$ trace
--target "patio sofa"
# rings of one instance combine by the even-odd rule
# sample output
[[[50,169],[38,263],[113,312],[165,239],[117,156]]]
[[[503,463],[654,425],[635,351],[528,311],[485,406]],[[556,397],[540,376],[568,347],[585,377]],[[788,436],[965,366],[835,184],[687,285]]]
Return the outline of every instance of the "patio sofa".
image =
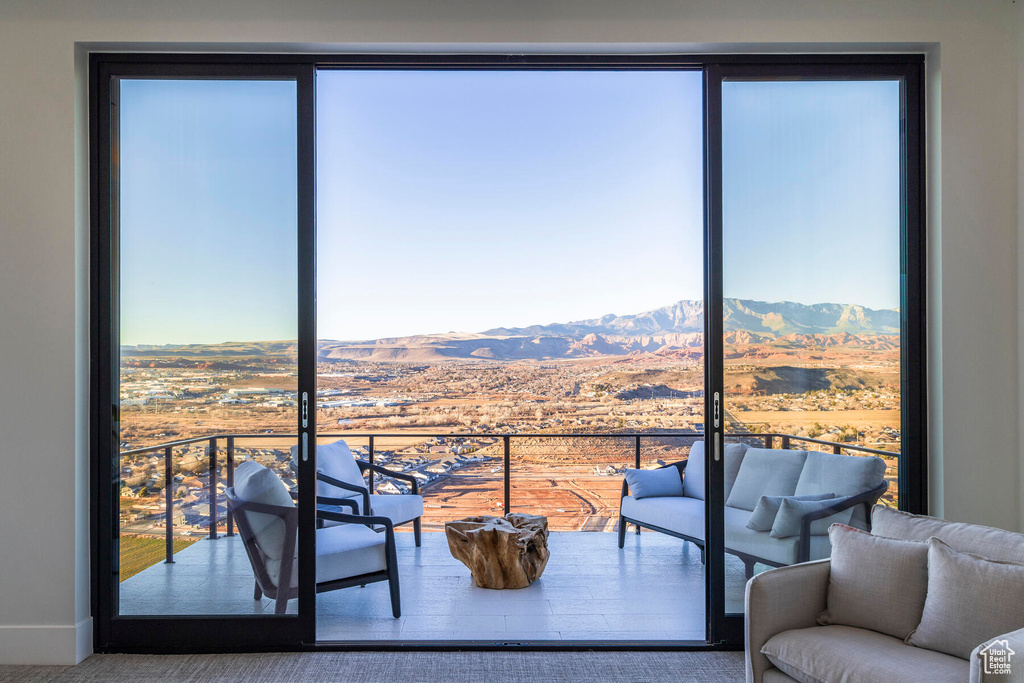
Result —
[[[870,509],[887,488],[884,461],[874,456],[862,457],[812,451],[754,448],[741,443],[726,443],[724,450],[725,480],[725,550],[743,560],[747,578],[752,577],[756,562],[776,567],[827,557],[831,554],[827,528],[835,521],[867,530]],[[703,562],[705,539],[704,499],[705,495],[704,440],[692,445],[688,460],[664,466],[675,467],[683,478],[682,495],[637,498],[630,494],[628,482],[623,481],[618,534],[619,548],[623,547],[626,525],[631,524],[668,534],[696,544],[700,548]],[[774,504],[778,514],[770,514],[768,529],[756,530],[747,527],[753,517],[764,516],[759,506]],[[828,498],[819,504],[809,504],[796,500],[783,503],[782,498]],[[761,497],[771,497],[766,503]]]
[[[908,513],[877,505],[873,508],[871,534],[837,526],[831,530],[835,545],[833,558],[765,571],[747,582],[745,598],[746,620],[745,642],[747,683],[807,681],[896,681],[934,683],[970,681],[974,683],[1022,680],[1020,657],[1024,657],[1024,534]]]

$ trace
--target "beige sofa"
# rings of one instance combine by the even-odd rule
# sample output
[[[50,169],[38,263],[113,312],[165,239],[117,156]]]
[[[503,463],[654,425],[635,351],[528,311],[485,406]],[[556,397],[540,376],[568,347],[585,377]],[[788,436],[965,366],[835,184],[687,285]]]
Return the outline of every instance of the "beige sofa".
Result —
[[[997,682],[1024,681],[1024,629],[985,639],[975,644],[969,659],[906,644],[903,640],[871,630],[840,625],[819,626],[818,618],[827,607],[831,562],[827,559],[770,570],[751,579],[746,586],[746,680],[750,683],[793,681],[895,681],[941,683],[946,681]],[[1024,564],[1024,535],[1008,531],[908,514],[875,505],[872,515],[872,535],[909,541],[925,541],[935,537],[960,553],[970,553],[1006,563]],[[1018,655],[1012,674],[986,674],[982,652],[990,648],[1009,649]],[[801,667],[795,678],[782,671],[764,652],[778,652],[778,642],[785,642],[791,653],[795,651]],[[877,594],[864,594],[864,603],[879,602]],[[878,603],[877,610],[885,610],[890,606]],[[794,673],[786,662],[776,662]]]

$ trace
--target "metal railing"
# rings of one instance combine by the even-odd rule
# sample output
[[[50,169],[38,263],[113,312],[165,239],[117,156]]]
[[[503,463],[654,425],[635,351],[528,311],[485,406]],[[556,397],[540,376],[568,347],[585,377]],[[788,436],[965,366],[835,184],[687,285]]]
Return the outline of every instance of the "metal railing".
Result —
[[[297,434],[275,433],[230,433],[179,440],[120,452],[121,458],[163,451],[164,462],[166,563],[173,563],[173,449],[206,441],[209,466],[209,539],[218,539],[217,489],[219,441],[225,440],[226,488],[234,485],[234,461],[236,440],[279,439],[298,439]],[[690,438],[696,441],[704,437],[703,432],[674,432],[589,433],[450,433],[398,432],[392,433],[328,432],[318,433],[316,438],[367,438],[367,461],[374,464],[376,438],[471,439],[493,439],[502,443],[503,461],[504,511],[511,510],[511,439],[580,438],[633,439],[634,468],[641,469],[641,439]],[[829,447],[835,455],[846,451],[874,455],[896,460],[899,468],[902,454],[869,447],[789,434],[735,432],[724,435],[726,439],[762,440],[765,448],[774,448],[775,440],[779,439],[781,449],[789,449],[794,442],[809,443]],[[229,508],[226,513],[226,536],[234,536],[234,520]],[[369,472],[369,490],[374,491],[374,472]]]

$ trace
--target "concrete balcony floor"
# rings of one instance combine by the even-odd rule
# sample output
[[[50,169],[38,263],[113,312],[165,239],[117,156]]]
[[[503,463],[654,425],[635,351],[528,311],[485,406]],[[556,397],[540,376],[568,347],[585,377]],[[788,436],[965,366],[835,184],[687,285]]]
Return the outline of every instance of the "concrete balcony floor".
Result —
[[[411,532],[396,533],[403,617],[392,618],[386,581],[317,595],[317,636],[319,641],[381,641],[464,640],[502,642],[570,640],[605,641],[705,641],[704,571],[698,547],[678,539],[646,530],[639,537],[630,530],[623,550],[618,549],[614,532],[552,532],[549,541],[551,556],[542,578],[525,589],[497,591],[475,587],[468,569],[450,555],[444,533],[424,532],[422,546],[416,549]],[[175,564],[157,564],[120,583],[121,615],[273,614],[274,600],[252,600],[254,578],[240,539],[236,536],[201,541],[175,554]],[[727,556],[727,609],[742,612],[743,565]],[[295,613],[296,601],[290,601],[289,611]]]

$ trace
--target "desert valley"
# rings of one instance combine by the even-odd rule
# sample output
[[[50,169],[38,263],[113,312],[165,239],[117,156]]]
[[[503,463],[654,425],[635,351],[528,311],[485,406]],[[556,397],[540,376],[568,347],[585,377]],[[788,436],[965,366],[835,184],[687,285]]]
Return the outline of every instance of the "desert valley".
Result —
[[[684,458],[703,429],[704,384],[702,303],[682,301],[655,311],[559,324],[359,341],[318,341],[317,429],[324,441],[342,435],[356,454],[368,455],[368,434],[374,434],[374,462],[417,476],[426,501],[426,529],[441,529],[444,521],[471,514],[501,514],[503,501],[503,434],[511,434],[511,509],[549,515],[553,530],[612,530],[616,521],[622,468],[633,466],[637,436],[645,468]],[[899,312],[850,305],[774,303],[729,299],[725,301],[725,412],[728,433],[777,433],[898,452],[900,448]],[[120,434],[122,452],[180,439],[226,433],[261,434],[261,438],[235,440],[235,460],[256,457],[294,483],[288,450],[294,439],[273,436],[297,431],[296,343],[255,341],[205,345],[122,347]],[[162,454],[144,453],[121,458],[123,532],[142,536],[162,534]],[[175,532],[184,538],[202,534],[208,514],[209,460],[203,442],[174,450]],[[401,492],[405,483],[378,475],[374,483],[381,492]],[[828,445],[794,441],[793,448],[830,449]],[[896,477],[896,459],[887,458],[890,479]],[[894,502],[895,485],[886,500]]]

